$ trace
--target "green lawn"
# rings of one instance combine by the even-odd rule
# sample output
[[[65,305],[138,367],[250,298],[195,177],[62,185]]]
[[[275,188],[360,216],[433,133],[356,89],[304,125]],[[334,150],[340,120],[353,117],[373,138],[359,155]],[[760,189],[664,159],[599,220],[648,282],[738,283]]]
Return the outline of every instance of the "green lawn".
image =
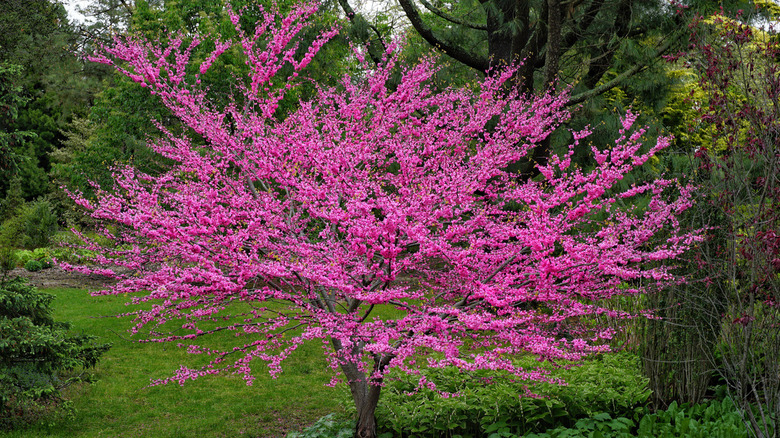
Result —
[[[305,344],[283,364],[285,372],[273,380],[262,363],[255,366],[257,379],[248,387],[240,376],[226,375],[203,378],[186,383],[183,387],[175,384],[147,388],[150,380],[168,377],[182,364],[193,365],[200,357],[187,354],[173,344],[141,343],[128,341],[130,318],[99,317],[129,311],[135,307],[124,307],[125,297],[91,297],[87,291],[72,289],[51,289],[46,291],[56,295],[54,306],[56,320],[72,322],[74,330],[98,336],[100,342],[111,342],[114,346],[106,353],[95,371],[97,383],[76,385],[63,392],[76,409],[75,419],[8,433],[0,432],[0,437],[213,437],[280,437],[292,430],[299,430],[327,413],[342,410],[338,403],[346,387],[325,387],[333,372],[327,366],[319,344]],[[230,335],[225,332],[224,339],[215,340],[225,346],[231,345]]]

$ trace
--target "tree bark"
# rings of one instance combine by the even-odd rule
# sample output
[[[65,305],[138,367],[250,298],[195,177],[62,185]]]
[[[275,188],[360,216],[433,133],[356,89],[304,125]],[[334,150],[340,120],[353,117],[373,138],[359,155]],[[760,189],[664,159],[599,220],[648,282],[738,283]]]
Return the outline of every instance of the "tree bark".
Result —
[[[381,386],[369,384],[366,380],[355,382],[350,382],[350,387],[357,410],[357,417],[355,438],[375,438],[377,435],[376,429],[377,427],[375,413],[379,398]]]
[[[355,438],[375,438],[377,434],[376,430],[377,426],[375,414],[381,391],[382,379],[369,376],[359,369],[358,365],[354,360],[362,350],[362,344],[354,342],[350,354],[346,360],[340,363],[340,367],[347,380],[357,412],[357,418],[355,434]],[[372,376],[376,373],[383,374],[393,356],[389,355],[375,356]],[[337,339],[331,339],[331,343],[337,354],[344,351],[343,344]]]
[[[562,25],[561,20],[561,7],[560,0],[547,0],[548,10],[548,33],[543,87],[546,89],[551,88],[558,75],[559,65],[561,50]]]

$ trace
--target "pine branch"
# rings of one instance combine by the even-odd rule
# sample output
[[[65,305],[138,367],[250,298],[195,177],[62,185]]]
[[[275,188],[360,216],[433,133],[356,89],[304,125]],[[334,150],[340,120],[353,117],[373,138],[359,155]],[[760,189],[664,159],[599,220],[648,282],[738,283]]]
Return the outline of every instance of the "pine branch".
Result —
[[[420,0],[421,4],[427,9],[436,15],[445,20],[454,24],[470,28],[471,29],[487,31],[487,26],[484,24],[480,24],[467,21],[459,19],[448,14],[432,5],[426,0]]]

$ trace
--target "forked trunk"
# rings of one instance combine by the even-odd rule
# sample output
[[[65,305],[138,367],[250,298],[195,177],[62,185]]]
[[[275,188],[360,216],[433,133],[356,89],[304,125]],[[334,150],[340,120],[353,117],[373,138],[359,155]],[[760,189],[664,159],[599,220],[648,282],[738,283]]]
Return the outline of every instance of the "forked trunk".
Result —
[[[357,412],[358,417],[356,425],[356,438],[373,438],[377,437],[375,412],[378,402],[381,389],[380,382],[369,382],[368,378],[365,373],[359,371],[356,365],[352,363],[345,363],[341,365],[342,370],[347,378],[350,389]]]
[[[351,358],[340,363],[340,367],[346,378],[354,401],[358,416],[355,437],[360,438],[375,438],[377,434],[377,427],[375,413],[377,407],[382,385],[382,376],[394,355],[388,354],[374,357],[373,371],[370,376],[363,372],[353,358],[358,357],[363,347],[363,343],[353,343],[350,354]],[[337,354],[345,349],[340,340],[331,338],[331,343]]]
[[[339,364],[347,380],[357,412],[358,417],[356,425],[356,438],[375,438],[377,435],[377,427],[375,413],[381,390],[381,378],[372,378],[366,375],[366,373],[360,370],[356,363],[347,361]],[[381,373],[387,366],[392,356],[384,356],[375,360],[374,371]],[[332,343],[337,351],[341,350],[341,342],[332,339]]]

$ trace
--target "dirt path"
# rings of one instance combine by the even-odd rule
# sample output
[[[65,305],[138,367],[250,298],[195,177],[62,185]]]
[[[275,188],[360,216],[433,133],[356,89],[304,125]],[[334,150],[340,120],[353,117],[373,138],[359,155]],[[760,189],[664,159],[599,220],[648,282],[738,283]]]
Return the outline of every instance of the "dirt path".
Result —
[[[57,266],[51,268],[42,270],[37,272],[31,272],[21,268],[16,268],[8,274],[11,277],[19,276],[30,279],[30,284],[40,288],[85,288],[93,290],[101,289],[112,282],[102,276],[94,274],[89,275],[75,272],[65,271]]]

